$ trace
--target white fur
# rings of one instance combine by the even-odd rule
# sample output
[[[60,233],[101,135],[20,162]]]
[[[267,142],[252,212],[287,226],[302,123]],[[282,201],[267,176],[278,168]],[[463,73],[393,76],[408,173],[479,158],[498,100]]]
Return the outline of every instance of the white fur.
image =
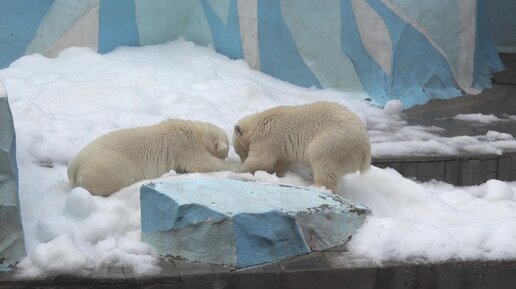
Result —
[[[228,170],[233,167],[224,161],[228,154],[228,138],[225,132],[217,126],[207,123],[182,120],[168,120],[152,126],[126,129],[115,131],[97,138],[80,151],[78,155],[69,163],[68,172],[68,177],[72,185],[86,188],[91,194],[106,196],[123,188],[141,180],[156,178],[172,170],[186,173]]]
[[[240,157],[243,163],[241,171],[254,173],[257,169],[275,173],[282,175],[291,163],[301,163],[308,166],[313,170],[315,186],[323,186],[336,192],[339,181],[344,174],[355,172],[359,169],[362,173],[369,168],[371,160],[371,151],[369,139],[365,126],[355,114],[340,104],[327,102],[316,103],[298,106],[282,106],[270,109],[241,119],[234,128],[233,143],[235,150]]]

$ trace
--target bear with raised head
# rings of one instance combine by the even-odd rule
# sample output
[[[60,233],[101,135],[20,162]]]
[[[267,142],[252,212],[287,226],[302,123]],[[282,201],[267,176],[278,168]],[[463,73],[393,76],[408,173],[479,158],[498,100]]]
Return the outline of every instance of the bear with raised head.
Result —
[[[182,173],[207,172],[230,170],[234,167],[223,160],[228,157],[229,144],[227,135],[221,128],[209,123],[175,119],[169,119],[153,126],[124,129],[109,133],[94,140],[79,152],[77,156],[68,165],[68,177],[73,187],[79,186],[84,188],[94,195],[107,196],[123,188],[141,180],[156,178],[172,170]]]
[[[371,159],[371,148],[367,130],[358,116],[340,104],[327,102],[319,102],[298,106],[282,106],[274,108],[245,117],[234,126],[233,146],[243,163],[240,171],[253,173],[258,170],[266,171],[281,176],[291,163],[301,163],[312,168],[315,186],[323,186],[335,192],[343,175],[357,171],[364,172],[370,167]]]

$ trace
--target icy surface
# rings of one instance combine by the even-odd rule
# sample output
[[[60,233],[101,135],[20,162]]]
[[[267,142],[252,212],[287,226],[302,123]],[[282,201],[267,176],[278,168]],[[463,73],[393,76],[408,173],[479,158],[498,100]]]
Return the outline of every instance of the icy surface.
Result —
[[[516,149],[516,142],[512,136],[493,131],[481,136],[460,136],[446,139],[437,135],[442,129],[435,127],[407,126],[395,102],[385,109],[379,109],[361,100],[367,96],[346,94],[337,91],[300,88],[252,70],[242,60],[230,60],[208,48],[198,47],[186,41],[180,40],[168,44],[136,48],[120,48],[106,55],[100,55],[87,48],[69,48],[54,60],[36,54],[21,58],[6,69],[0,70],[0,77],[9,94],[17,132],[21,203],[28,256],[20,266],[25,275],[46,274],[67,270],[68,263],[53,259],[52,269],[40,262],[46,251],[39,249],[36,257],[32,254],[37,248],[47,248],[50,257],[51,251],[45,244],[62,236],[69,236],[64,242],[82,253],[88,262],[77,262],[84,270],[93,271],[110,264],[121,264],[131,267],[140,275],[156,272],[156,253],[148,246],[140,242],[140,225],[139,184],[128,187],[107,198],[92,197],[95,209],[86,209],[82,219],[67,212],[76,202],[72,200],[66,205],[67,198],[71,193],[66,174],[66,163],[87,143],[104,133],[122,128],[154,124],[170,117],[209,121],[220,126],[231,136],[234,124],[245,115],[279,105],[293,105],[322,100],[339,102],[349,107],[366,123],[372,142],[373,154],[377,156],[398,155],[456,154],[460,151],[483,153],[500,153],[504,149]],[[352,240],[351,252],[380,261],[394,259],[441,260],[453,258],[516,258],[516,230],[515,183],[493,184],[462,188],[434,182],[419,184],[403,178],[392,170],[373,169],[363,176],[350,176],[345,179],[343,195],[371,207],[374,214]],[[230,178],[305,186],[313,183],[305,169],[299,169],[281,178],[260,171],[255,175],[221,172],[208,175],[218,178]],[[229,161],[239,164],[239,158],[231,148]],[[172,172],[163,178],[190,177],[176,175]]]
[[[276,210],[284,212],[294,212],[306,209],[312,207],[316,207],[326,204],[332,206],[337,206],[341,203],[327,197],[327,192],[321,190],[319,194],[314,193],[314,190],[297,190],[287,187],[282,187],[263,185],[252,183],[246,186],[239,182],[234,182],[226,183],[222,181],[210,181],[207,179],[204,184],[199,180],[193,180],[183,183],[179,182],[163,183],[159,184],[159,191],[172,192],[174,201],[180,204],[193,203],[205,206],[215,211],[232,215],[240,213],[258,213],[270,210]],[[221,191],[227,192],[224,194],[216,194]]]

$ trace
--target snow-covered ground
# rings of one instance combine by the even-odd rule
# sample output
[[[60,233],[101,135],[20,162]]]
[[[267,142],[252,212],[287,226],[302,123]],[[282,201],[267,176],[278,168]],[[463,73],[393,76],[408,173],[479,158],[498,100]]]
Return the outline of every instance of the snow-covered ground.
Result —
[[[6,69],[0,70],[0,77],[8,92],[17,132],[21,203],[28,255],[19,265],[25,276],[62,273],[83,274],[117,263],[132,267],[138,275],[156,273],[157,257],[152,248],[140,242],[139,184],[132,185],[107,198],[93,197],[83,190],[70,188],[66,174],[66,163],[86,144],[102,134],[116,129],[154,124],[168,118],[180,118],[208,121],[220,126],[231,136],[234,124],[243,116],[279,105],[292,105],[324,100],[342,103],[358,114],[368,127],[375,156],[403,155],[455,154],[461,151],[481,153],[499,153],[504,149],[516,149],[516,142],[511,135],[491,131],[482,136],[462,136],[447,138],[437,135],[441,128],[410,126],[400,116],[401,106],[400,102],[391,102],[382,110],[362,100],[365,96],[332,91],[301,88],[252,70],[242,60],[230,60],[209,48],[199,47],[182,39],[167,44],[137,48],[121,48],[102,56],[87,48],[69,48],[54,60],[36,54],[21,58]],[[516,258],[516,182],[509,183],[492,180],[480,186],[456,187],[439,182],[417,183],[404,178],[393,170],[372,168],[367,174],[345,176],[341,195],[371,207],[373,214],[348,245],[352,253],[380,262],[389,260],[438,261],[449,259],[493,259]],[[311,184],[310,176],[301,168],[281,179],[260,171],[256,175],[222,172],[207,174],[217,178],[234,178],[305,186]],[[177,175],[173,171],[162,178],[195,177],[195,175]],[[239,163],[238,156],[231,149],[229,161]]]

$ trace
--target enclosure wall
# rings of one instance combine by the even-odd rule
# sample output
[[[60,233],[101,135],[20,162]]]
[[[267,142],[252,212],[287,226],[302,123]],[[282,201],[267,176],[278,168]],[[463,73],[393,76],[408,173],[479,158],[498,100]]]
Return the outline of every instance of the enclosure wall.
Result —
[[[512,0],[487,1],[483,0],[318,0],[91,0],[19,0],[3,2],[0,6],[0,67],[5,67],[20,56],[37,52],[53,57],[65,48],[73,45],[88,46],[102,53],[108,52],[120,45],[143,45],[163,43],[181,36],[200,45],[211,45],[219,52],[231,58],[244,58],[253,67],[276,77],[302,86],[331,88],[344,91],[363,92],[364,98],[368,97],[381,106],[391,99],[401,99],[406,107],[424,103],[433,98],[450,98],[466,93],[476,93],[490,86],[491,73],[502,69],[491,34],[490,25],[494,28],[494,39],[500,48],[511,49],[516,46],[514,4]]]

